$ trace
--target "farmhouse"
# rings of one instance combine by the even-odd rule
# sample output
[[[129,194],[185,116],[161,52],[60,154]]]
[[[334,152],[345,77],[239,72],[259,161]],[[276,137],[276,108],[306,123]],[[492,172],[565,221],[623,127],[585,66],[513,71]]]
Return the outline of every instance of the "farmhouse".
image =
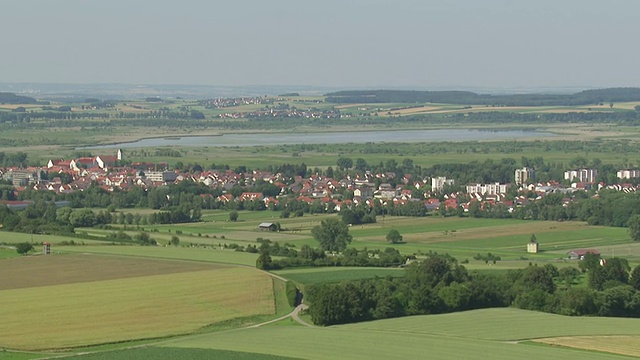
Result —
[[[600,256],[600,252],[598,250],[594,249],[575,249],[577,250],[572,250],[567,253],[568,257],[572,260],[582,260],[587,253],[591,253],[595,255]]]

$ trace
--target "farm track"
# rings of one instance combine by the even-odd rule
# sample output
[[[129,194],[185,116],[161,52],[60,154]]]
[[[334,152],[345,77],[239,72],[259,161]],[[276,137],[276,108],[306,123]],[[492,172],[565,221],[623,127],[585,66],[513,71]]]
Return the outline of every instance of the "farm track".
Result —
[[[299,316],[300,311],[307,310],[309,305],[304,304],[300,304],[291,312],[278,318],[258,324],[248,326],[245,328],[256,328],[283,320],[290,317],[294,319],[297,322],[304,326],[313,328],[317,326],[308,323],[301,319]]]

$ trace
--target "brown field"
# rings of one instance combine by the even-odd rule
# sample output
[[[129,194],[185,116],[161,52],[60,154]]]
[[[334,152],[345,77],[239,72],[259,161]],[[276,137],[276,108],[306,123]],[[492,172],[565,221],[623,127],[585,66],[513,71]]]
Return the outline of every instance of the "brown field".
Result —
[[[0,104],[0,108],[5,109],[13,110],[19,107],[23,107],[26,109],[39,108],[43,106],[40,104],[2,104],[1,106]]]
[[[439,106],[422,106],[420,107],[414,107],[396,110],[392,111],[393,114],[408,115],[424,113],[428,112],[432,112],[435,110],[443,109]]]
[[[573,348],[611,353],[636,357],[640,357],[640,336],[573,336],[571,337],[561,337],[538,339],[534,341],[555,346],[563,346]]]
[[[68,255],[36,256],[20,257],[0,260],[0,274],[2,274],[2,281],[0,281],[0,290],[16,289],[107,280],[141,277],[146,276],[178,273],[225,268],[228,266],[215,264],[183,261],[160,260],[85,254],[72,254]]]

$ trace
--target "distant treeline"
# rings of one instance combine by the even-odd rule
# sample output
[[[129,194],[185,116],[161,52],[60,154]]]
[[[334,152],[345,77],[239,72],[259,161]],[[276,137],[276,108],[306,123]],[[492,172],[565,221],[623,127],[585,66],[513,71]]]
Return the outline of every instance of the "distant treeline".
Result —
[[[326,101],[332,103],[440,103],[470,105],[511,106],[569,106],[631,101],[640,101],[640,88],[610,88],[608,89],[587,90],[574,94],[517,94],[501,95],[481,94],[465,91],[419,91],[397,90],[363,90],[334,92],[326,94]]]
[[[23,96],[16,95],[12,93],[6,92],[0,92],[0,103],[11,104],[35,104],[39,103],[34,98]]]

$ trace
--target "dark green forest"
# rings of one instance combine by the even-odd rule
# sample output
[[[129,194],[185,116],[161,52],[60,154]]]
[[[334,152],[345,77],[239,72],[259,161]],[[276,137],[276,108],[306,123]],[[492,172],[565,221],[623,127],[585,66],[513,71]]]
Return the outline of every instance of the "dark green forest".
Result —
[[[390,277],[341,282],[336,284],[323,284],[310,286],[305,297],[311,305],[310,314],[314,323],[320,325],[331,325],[414,315],[445,313],[483,308],[512,306],[523,309],[541,311],[573,316],[591,315],[602,316],[640,317],[640,265],[632,271],[625,259],[617,258],[608,260],[604,266],[600,266],[598,257],[592,254],[579,263],[579,269],[575,267],[557,268],[551,264],[510,271],[506,273],[492,273],[469,272],[451,256],[430,253],[426,259],[412,264],[407,268],[405,277],[395,278]],[[581,271],[588,275],[589,288],[574,286]]]
[[[365,90],[343,91],[325,94],[327,102],[336,103],[439,103],[467,105],[512,106],[561,106],[584,105],[615,102],[640,101],[640,88],[610,88],[608,89],[587,90],[574,94],[515,94],[501,95],[481,94],[465,91],[430,91],[396,90]]]

